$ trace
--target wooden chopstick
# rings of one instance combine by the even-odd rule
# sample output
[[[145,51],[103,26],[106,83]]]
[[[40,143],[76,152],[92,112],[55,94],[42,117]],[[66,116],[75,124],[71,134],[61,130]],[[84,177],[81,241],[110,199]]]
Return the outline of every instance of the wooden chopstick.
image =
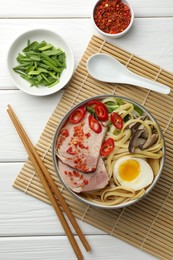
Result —
[[[71,230],[55,198],[42,171],[36,160],[34,156],[27,145],[25,138],[20,129],[18,125],[14,116],[10,110],[7,110],[8,113],[24,145],[33,164],[42,183],[53,206],[56,213],[59,218],[60,221],[69,240],[72,246],[77,257],[77,258],[82,260],[83,258],[81,251],[78,245],[75,240]]]
[[[60,203],[67,215],[83,244],[86,250],[88,251],[90,250],[90,246],[87,241],[70,210],[67,205],[59,190],[55,184],[53,180],[46,167],[42,161],[33,145],[22,126],[10,105],[8,105],[8,109],[7,111],[20,137],[25,147],[32,162],[45,189],[60,220],[68,237],[71,244],[75,252],[78,259],[83,259],[83,258],[82,254],[75,240],[67,222],[54,196],[54,195],[55,194],[59,200]],[[50,186],[52,188],[51,192]],[[55,193],[53,195],[52,191]]]

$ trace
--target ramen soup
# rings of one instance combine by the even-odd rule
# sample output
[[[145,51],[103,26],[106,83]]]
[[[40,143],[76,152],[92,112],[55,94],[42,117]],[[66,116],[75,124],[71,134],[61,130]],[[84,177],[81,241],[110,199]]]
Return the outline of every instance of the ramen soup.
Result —
[[[67,187],[79,196],[95,204],[107,206],[113,206],[134,200],[144,195],[147,189],[153,182],[160,170],[160,162],[163,155],[163,139],[158,125],[138,106],[127,100],[113,97],[109,97],[101,100],[90,100],[83,105],[77,108],[72,112],[63,126],[56,140],[56,151],[58,170],[61,178]]]

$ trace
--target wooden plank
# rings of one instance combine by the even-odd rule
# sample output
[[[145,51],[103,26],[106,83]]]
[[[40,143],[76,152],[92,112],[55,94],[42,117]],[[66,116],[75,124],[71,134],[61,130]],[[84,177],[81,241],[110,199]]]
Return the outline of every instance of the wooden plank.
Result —
[[[59,94],[51,95],[45,98],[35,97],[25,94],[21,91],[17,91],[11,90],[13,91],[1,91],[1,103],[0,116],[2,119],[0,129],[0,146],[4,148],[0,150],[0,161],[24,161],[27,157],[26,152],[8,115],[6,111],[8,104],[11,104],[20,119],[28,134],[31,138],[33,143],[36,143],[46,123],[57,104],[59,99],[60,95],[63,91]]]
[[[68,259],[73,260],[77,260],[72,250],[66,237],[49,236],[47,237],[38,237],[0,238],[0,258],[3,259],[21,260],[34,259],[50,260],[55,259],[67,260]],[[136,259],[145,260],[153,260],[157,258],[147,254],[117,239],[107,235],[97,236],[99,235],[93,235],[91,236],[87,236],[87,239],[91,245],[92,251],[87,253],[87,252],[83,250],[82,245],[81,247],[85,260],[94,260],[92,259],[101,260],[132,260]]]
[[[96,0],[83,1],[77,0],[67,0],[59,1],[61,0],[53,1],[55,0],[45,1],[47,0],[41,1],[37,1],[33,2],[28,0],[23,1],[21,0],[16,0],[14,5],[12,0],[5,0],[1,6],[0,11],[0,18],[6,18],[13,17],[15,18],[20,17],[24,18],[29,17],[33,18],[34,17],[43,17],[47,18],[58,17],[90,17],[92,8]],[[152,0],[154,1],[146,0],[130,0],[130,1],[134,8],[135,14],[137,17],[150,16],[171,16],[173,12],[173,2],[169,0],[162,1],[160,0]]]

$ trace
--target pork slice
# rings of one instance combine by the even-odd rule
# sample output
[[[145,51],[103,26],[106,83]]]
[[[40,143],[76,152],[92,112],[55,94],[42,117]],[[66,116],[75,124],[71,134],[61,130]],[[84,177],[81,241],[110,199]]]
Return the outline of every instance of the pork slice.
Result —
[[[86,173],[95,171],[97,166],[98,159],[100,154],[100,149],[108,127],[102,125],[102,130],[99,134],[90,129],[88,121],[89,114],[90,113],[86,112],[85,116],[80,123],[76,124],[71,124],[69,119],[63,128],[57,140],[56,149],[56,154],[60,159],[64,163],[73,168],[81,171]],[[64,135],[65,132],[65,137]]]
[[[107,173],[104,163],[101,157],[99,157],[97,168],[95,172],[89,173],[84,173],[80,171],[74,169],[61,162],[61,160],[58,160],[58,167],[59,173],[62,179],[67,186],[69,188],[75,192],[78,193],[83,192],[87,192],[101,189],[105,187],[108,183],[109,179]]]

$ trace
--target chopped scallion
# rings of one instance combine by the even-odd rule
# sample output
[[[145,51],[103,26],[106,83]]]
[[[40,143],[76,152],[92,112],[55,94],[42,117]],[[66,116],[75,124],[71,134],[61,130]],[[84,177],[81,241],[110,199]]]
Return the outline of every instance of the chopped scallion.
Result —
[[[37,87],[42,86],[51,87],[55,85],[59,82],[60,75],[66,66],[66,54],[59,48],[54,47],[53,45],[45,41],[39,42],[35,41],[31,42],[28,38],[27,45],[23,50],[23,54],[19,53],[16,59],[19,64],[12,69],[30,83],[33,88],[33,86]]]

